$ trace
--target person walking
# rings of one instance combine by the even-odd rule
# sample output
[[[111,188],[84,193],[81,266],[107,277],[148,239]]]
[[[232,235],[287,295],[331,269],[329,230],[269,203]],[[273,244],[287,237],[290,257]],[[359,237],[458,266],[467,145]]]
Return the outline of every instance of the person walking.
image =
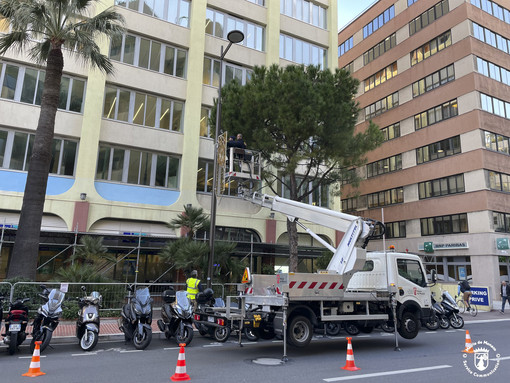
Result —
[[[196,307],[196,296],[199,292],[203,291],[203,287],[199,278],[198,280],[198,274],[197,270],[193,270],[190,275],[190,276],[191,277],[186,280],[187,291],[187,295],[188,297],[191,301],[194,307],[195,309]]]
[[[470,296],[472,295],[471,288],[467,280],[468,279],[466,279],[459,282],[460,290],[463,294],[463,300],[466,306],[467,311],[471,311],[470,300]]]
[[[500,293],[502,300],[502,306],[500,312],[503,313],[504,313],[504,311],[506,302],[507,300],[510,305],[510,285],[508,285],[506,281],[502,281],[501,286]]]

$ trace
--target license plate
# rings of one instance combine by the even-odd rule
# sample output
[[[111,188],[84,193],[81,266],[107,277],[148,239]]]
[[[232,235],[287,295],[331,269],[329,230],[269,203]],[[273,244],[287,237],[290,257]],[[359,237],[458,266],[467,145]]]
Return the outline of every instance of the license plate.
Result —
[[[208,317],[208,322],[214,323],[215,322],[215,318],[213,317]]]
[[[9,331],[20,331],[21,329],[21,324],[10,324],[9,327]]]

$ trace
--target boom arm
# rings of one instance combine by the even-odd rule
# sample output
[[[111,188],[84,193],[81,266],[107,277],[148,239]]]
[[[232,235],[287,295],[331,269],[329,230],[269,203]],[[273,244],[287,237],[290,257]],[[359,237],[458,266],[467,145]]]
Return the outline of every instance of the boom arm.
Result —
[[[353,271],[356,261],[365,260],[365,248],[372,236],[378,221],[368,220],[355,216],[295,201],[275,196],[262,195],[258,193],[254,193],[250,201],[285,215],[292,221],[300,218],[339,231],[346,233],[336,249],[331,246],[316,234],[301,223],[296,222],[311,235],[325,245],[334,254],[327,268],[328,271],[344,274]]]

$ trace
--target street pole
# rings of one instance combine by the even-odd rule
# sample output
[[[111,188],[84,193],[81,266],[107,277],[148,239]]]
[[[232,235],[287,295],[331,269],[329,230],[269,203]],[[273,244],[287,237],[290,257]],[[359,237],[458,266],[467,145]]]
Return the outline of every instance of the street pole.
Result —
[[[223,78],[223,59],[233,43],[240,43],[244,38],[244,34],[240,31],[234,30],[228,33],[227,38],[230,41],[225,51],[221,45],[220,58],[220,69],[216,117],[214,147],[213,170],[213,180],[211,194],[210,224],[209,241],[209,248],[210,248],[208,260],[207,287],[212,288],[212,279],[214,259],[216,219],[217,197],[218,181],[217,177],[218,165],[217,161],[218,149],[218,139],[221,121],[221,94]]]

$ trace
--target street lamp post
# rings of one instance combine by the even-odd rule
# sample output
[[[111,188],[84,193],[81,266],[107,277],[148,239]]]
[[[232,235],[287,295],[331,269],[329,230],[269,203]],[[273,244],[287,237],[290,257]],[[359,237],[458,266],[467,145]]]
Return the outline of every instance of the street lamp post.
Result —
[[[238,30],[234,30],[228,33],[227,38],[230,41],[225,51],[221,45],[220,60],[220,69],[216,118],[215,136],[214,145],[213,175],[213,179],[211,197],[210,224],[209,243],[210,249],[208,261],[207,288],[212,288],[212,279],[214,259],[215,229],[216,229],[217,185],[218,182],[217,175],[218,162],[217,164],[218,138],[221,122],[221,95],[223,76],[223,59],[233,43],[238,43],[244,40],[244,34]]]

